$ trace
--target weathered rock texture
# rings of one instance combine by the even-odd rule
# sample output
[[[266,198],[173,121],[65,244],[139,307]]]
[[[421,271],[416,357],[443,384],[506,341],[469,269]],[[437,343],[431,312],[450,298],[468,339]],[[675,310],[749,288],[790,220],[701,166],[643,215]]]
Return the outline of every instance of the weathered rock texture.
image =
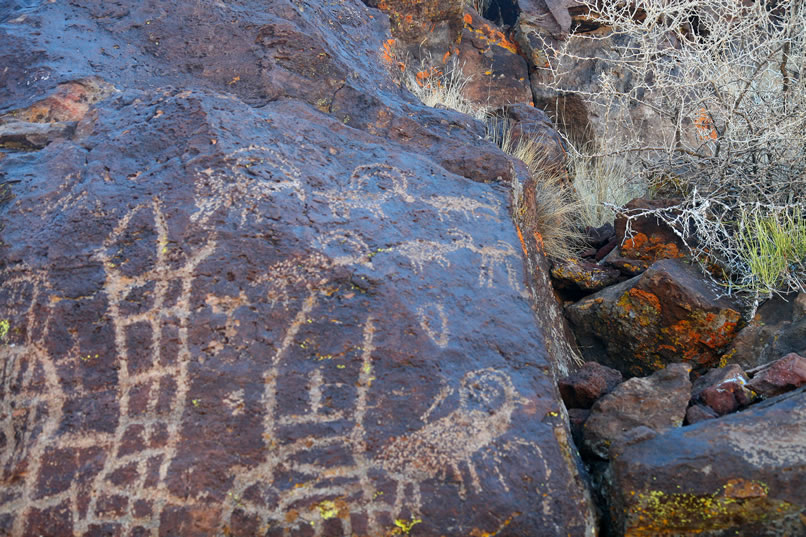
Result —
[[[561,396],[567,407],[572,408],[590,408],[599,398],[612,390],[623,381],[622,374],[617,370],[602,365],[596,362],[586,362],[580,369],[573,374],[560,380],[558,384]]]
[[[783,357],[793,352],[806,356],[806,292],[786,297],[774,297],[762,304],[753,320],[736,335],[724,357],[727,362],[739,364],[747,370],[758,367]]]
[[[510,215],[510,189],[524,172],[493,146],[478,139],[481,126],[456,113],[425,109],[393,84],[380,60],[389,31],[385,16],[358,3],[174,1],[155,2],[11,3],[0,10],[0,112],[18,112],[60,93],[60,85],[97,76],[118,90],[86,108],[73,131],[34,152],[11,151],[1,162],[16,198],[3,208],[0,259],[0,360],[0,534],[19,536],[395,535],[593,535],[594,525],[558,400],[552,369],[567,370],[573,348],[556,338],[564,329],[546,280],[525,281],[545,264],[529,227],[514,228]],[[545,297],[537,316],[530,305]]]
[[[689,380],[690,365],[686,364],[672,364],[648,377],[629,379],[601,398],[593,405],[590,416],[585,423],[583,431],[585,448],[601,458],[608,458],[612,447],[629,439],[634,429],[651,430],[646,432],[651,434],[682,425],[691,393],[691,384]]]
[[[770,397],[798,388],[806,383],[806,358],[794,353],[790,354],[776,361],[762,371],[758,372],[749,384],[749,388],[764,397]]]
[[[626,375],[645,375],[662,368],[666,364],[681,361],[689,362],[694,368],[712,366],[718,363],[722,352],[733,336],[740,318],[737,307],[708,286],[695,267],[676,259],[657,261],[646,272],[622,283],[606,288],[567,307],[566,311],[575,326],[577,336],[588,360],[594,360],[620,370]]]
[[[668,431],[649,440],[626,447],[611,461],[610,488],[611,512],[618,535],[644,537],[659,535],[721,537],[732,535],[767,537],[799,536],[806,534],[806,488],[802,485],[806,470],[806,391],[802,389],[778,397],[742,412]]]

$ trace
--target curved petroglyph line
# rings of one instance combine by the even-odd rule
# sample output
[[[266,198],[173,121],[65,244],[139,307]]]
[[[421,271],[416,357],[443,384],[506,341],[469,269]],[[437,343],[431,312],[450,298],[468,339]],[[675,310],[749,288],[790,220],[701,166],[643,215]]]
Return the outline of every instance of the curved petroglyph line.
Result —
[[[347,187],[315,192],[326,199],[333,215],[338,218],[347,219],[351,217],[352,211],[360,209],[366,210],[376,218],[382,218],[386,215],[382,207],[391,200],[408,203],[416,201],[408,192],[409,185],[405,173],[399,169],[385,163],[377,163],[357,166],[350,177]]]
[[[317,241],[317,247],[321,250],[337,265],[343,266],[362,265],[371,267],[370,255],[371,251],[368,245],[358,234],[350,232],[338,230],[334,230],[323,234]],[[343,255],[333,255],[328,251],[333,249],[342,250]]]
[[[450,340],[450,334],[448,318],[443,305],[439,303],[432,303],[425,306],[422,306],[417,309],[418,320],[420,325],[432,341],[441,348],[446,348]],[[435,322],[435,317],[438,319],[439,327],[434,326]],[[432,315],[436,309],[436,316]]]
[[[14,477],[5,483],[8,501],[0,506],[0,513],[15,515],[10,535],[22,535],[24,523],[32,509],[50,506],[52,498],[37,498],[35,489],[47,447],[51,447],[62,419],[63,407],[66,397],[62,387],[56,365],[41,342],[50,332],[50,313],[37,323],[37,308],[48,291],[52,291],[46,273],[21,266],[3,274],[3,285],[8,288],[29,284],[31,294],[28,306],[21,316],[24,321],[25,343],[3,346],[4,361],[0,379],[4,396],[0,404],[0,415],[5,417],[2,429],[8,443],[0,456],[0,468]],[[59,501],[75,497],[74,490],[69,489],[60,494]],[[32,435],[40,427],[36,440]],[[7,327],[16,331],[17,327]],[[42,413],[46,410],[44,420]]]
[[[449,214],[458,214],[464,216],[466,220],[472,220],[480,218],[484,218],[491,221],[500,222],[500,204],[494,195],[490,193],[486,193],[481,196],[485,201],[480,201],[479,199],[463,196],[454,196],[434,195],[422,199],[422,202],[437,209],[440,221],[444,221],[445,217]]]

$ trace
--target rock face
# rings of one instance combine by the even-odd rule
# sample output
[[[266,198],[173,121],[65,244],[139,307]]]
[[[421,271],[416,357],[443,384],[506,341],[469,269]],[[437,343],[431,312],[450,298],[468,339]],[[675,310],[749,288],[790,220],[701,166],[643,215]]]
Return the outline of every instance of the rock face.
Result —
[[[0,535],[251,536],[509,535],[514,536],[594,535],[594,523],[551,372],[569,367],[570,344],[547,340],[563,331],[555,304],[533,311],[536,297],[552,296],[546,280],[527,280],[544,262],[528,227],[511,223],[511,186],[524,173],[493,146],[479,140],[479,125],[453,112],[427,110],[393,84],[380,60],[389,33],[385,16],[358,3],[173,1],[160,2],[13,3],[2,8],[0,112],[19,111],[60,92],[59,85],[96,76],[119,90],[88,106],[72,131],[34,152],[8,151],[0,163],[16,197],[3,207],[0,258]]]
[[[588,360],[596,361],[620,370],[626,375],[645,375],[661,368],[666,364],[682,360],[696,368],[717,364],[723,350],[733,337],[740,315],[737,307],[708,287],[696,268],[676,259],[657,261],[644,273],[622,283],[606,288],[567,307],[568,316],[575,325],[577,336]]]
[[[722,415],[736,411],[739,407],[748,405],[753,399],[752,393],[745,387],[749,379],[740,366],[733,364],[725,367],[713,369],[695,381],[692,390],[692,401],[700,402],[711,409],[718,415]]]
[[[752,321],[738,333],[723,358],[728,362],[737,364],[747,369],[758,367],[783,357],[793,352],[806,356],[806,292],[796,296],[774,297],[763,304]]]
[[[691,393],[691,385],[689,378],[690,366],[686,364],[672,364],[648,377],[630,379],[619,385],[611,392],[600,399],[593,406],[590,416],[585,423],[583,431],[585,449],[604,459],[610,456],[611,447],[623,442],[635,434],[634,429],[644,430],[651,435],[669,428],[682,426]]]
[[[660,535],[721,537],[729,535],[780,537],[806,534],[806,489],[803,485],[803,477],[806,473],[806,391],[802,389],[777,397],[745,411],[683,428],[672,429],[651,439],[625,447],[611,462],[609,496],[611,500],[610,512],[619,536],[651,536]]]

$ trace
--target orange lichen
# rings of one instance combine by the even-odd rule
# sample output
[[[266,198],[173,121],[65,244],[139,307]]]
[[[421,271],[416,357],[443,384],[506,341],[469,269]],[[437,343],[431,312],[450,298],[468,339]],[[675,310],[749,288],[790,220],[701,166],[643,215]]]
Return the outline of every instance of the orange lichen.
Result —
[[[663,328],[661,332],[677,349],[683,349],[682,358],[686,361],[697,360],[700,364],[709,365],[719,359],[715,352],[728,345],[735,335],[736,328],[740,315],[732,310],[723,310],[718,314],[697,312],[689,318],[681,320],[667,327]]]
[[[494,45],[504,48],[514,54],[519,54],[518,45],[505,34],[486,23],[482,23],[480,27],[474,27],[473,17],[469,14],[465,14],[463,18],[465,28],[469,30],[488,43]]]
[[[658,299],[654,294],[636,288],[632,288],[624,293],[616,303],[626,317],[635,321],[642,327],[646,327],[656,323],[660,314],[660,303]]]
[[[393,38],[384,42],[383,47],[383,51],[382,58],[387,64],[391,65],[397,63],[401,70],[405,70],[405,64],[398,61],[395,55],[394,50],[396,40]]]
[[[534,237],[537,248],[540,253],[544,253],[544,243],[542,235],[538,232],[534,232]]]
[[[646,261],[652,261],[660,259],[667,259],[684,257],[675,243],[671,242],[665,242],[662,236],[653,235],[650,237],[640,232],[625,240],[621,250],[622,255],[626,257]]]
[[[521,244],[523,253],[528,256],[527,247],[522,233],[520,228],[516,223],[516,228],[518,236],[519,239]]]
[[[701,139],[705,140],[706,139],[715,140],[719,137],[711,117],[707,110],[703,106],[698,110],[698,114],[694,120],[694,124]]]
[[[661,310],[660,302],[657,296],[650,292],[645,291],[637,288],[631,288],[628,292],[634,300],[639,300],[645,303],[654,310],[659,311]]]

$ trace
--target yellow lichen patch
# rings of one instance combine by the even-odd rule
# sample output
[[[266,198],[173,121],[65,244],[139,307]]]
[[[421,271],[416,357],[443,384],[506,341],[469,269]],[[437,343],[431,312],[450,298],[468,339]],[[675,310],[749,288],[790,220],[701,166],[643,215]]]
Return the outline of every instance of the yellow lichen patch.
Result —
[[[772,513],[783,514],[801,510],[799,507],[784,501],[769,498],[767,486],[762,483],[738,478],[730,480],[712,494],[669,493],[655,490],[638,493],[631,491],[629,500],[632,504],[628,507],[625,529],[625,536],[634,537],[645,537],[670,534],[681,535],[694,535],[707,531],[722,530],[754,523],[760,520],[769,518]]]
[[[423,521],[418,518],[413,517],[409,520],[403,519],[398,519],[394,520],[394,525],[397,527],[393,529],[392,534],[398,534],[402,533],[406,535],[410,533],[412,528],[417,524],[421,523]]]
[[[494,537],[500,534],[506,527],[510,525],[512,521],[515,517],[520,516],[520,512],[515,512],[509,517],[493,532],[488,532],[475,528],[469,532],[470,537]]]
[[[321,518],[325,520],[335,518],[339,515],[339,510],[335,503],[331,500],[324,500],[317,505]]]
[[[4,341],[7,337],[10,327],[10,322],[6,319],[2,319],[4,320],[0,320],[0,341]]]

